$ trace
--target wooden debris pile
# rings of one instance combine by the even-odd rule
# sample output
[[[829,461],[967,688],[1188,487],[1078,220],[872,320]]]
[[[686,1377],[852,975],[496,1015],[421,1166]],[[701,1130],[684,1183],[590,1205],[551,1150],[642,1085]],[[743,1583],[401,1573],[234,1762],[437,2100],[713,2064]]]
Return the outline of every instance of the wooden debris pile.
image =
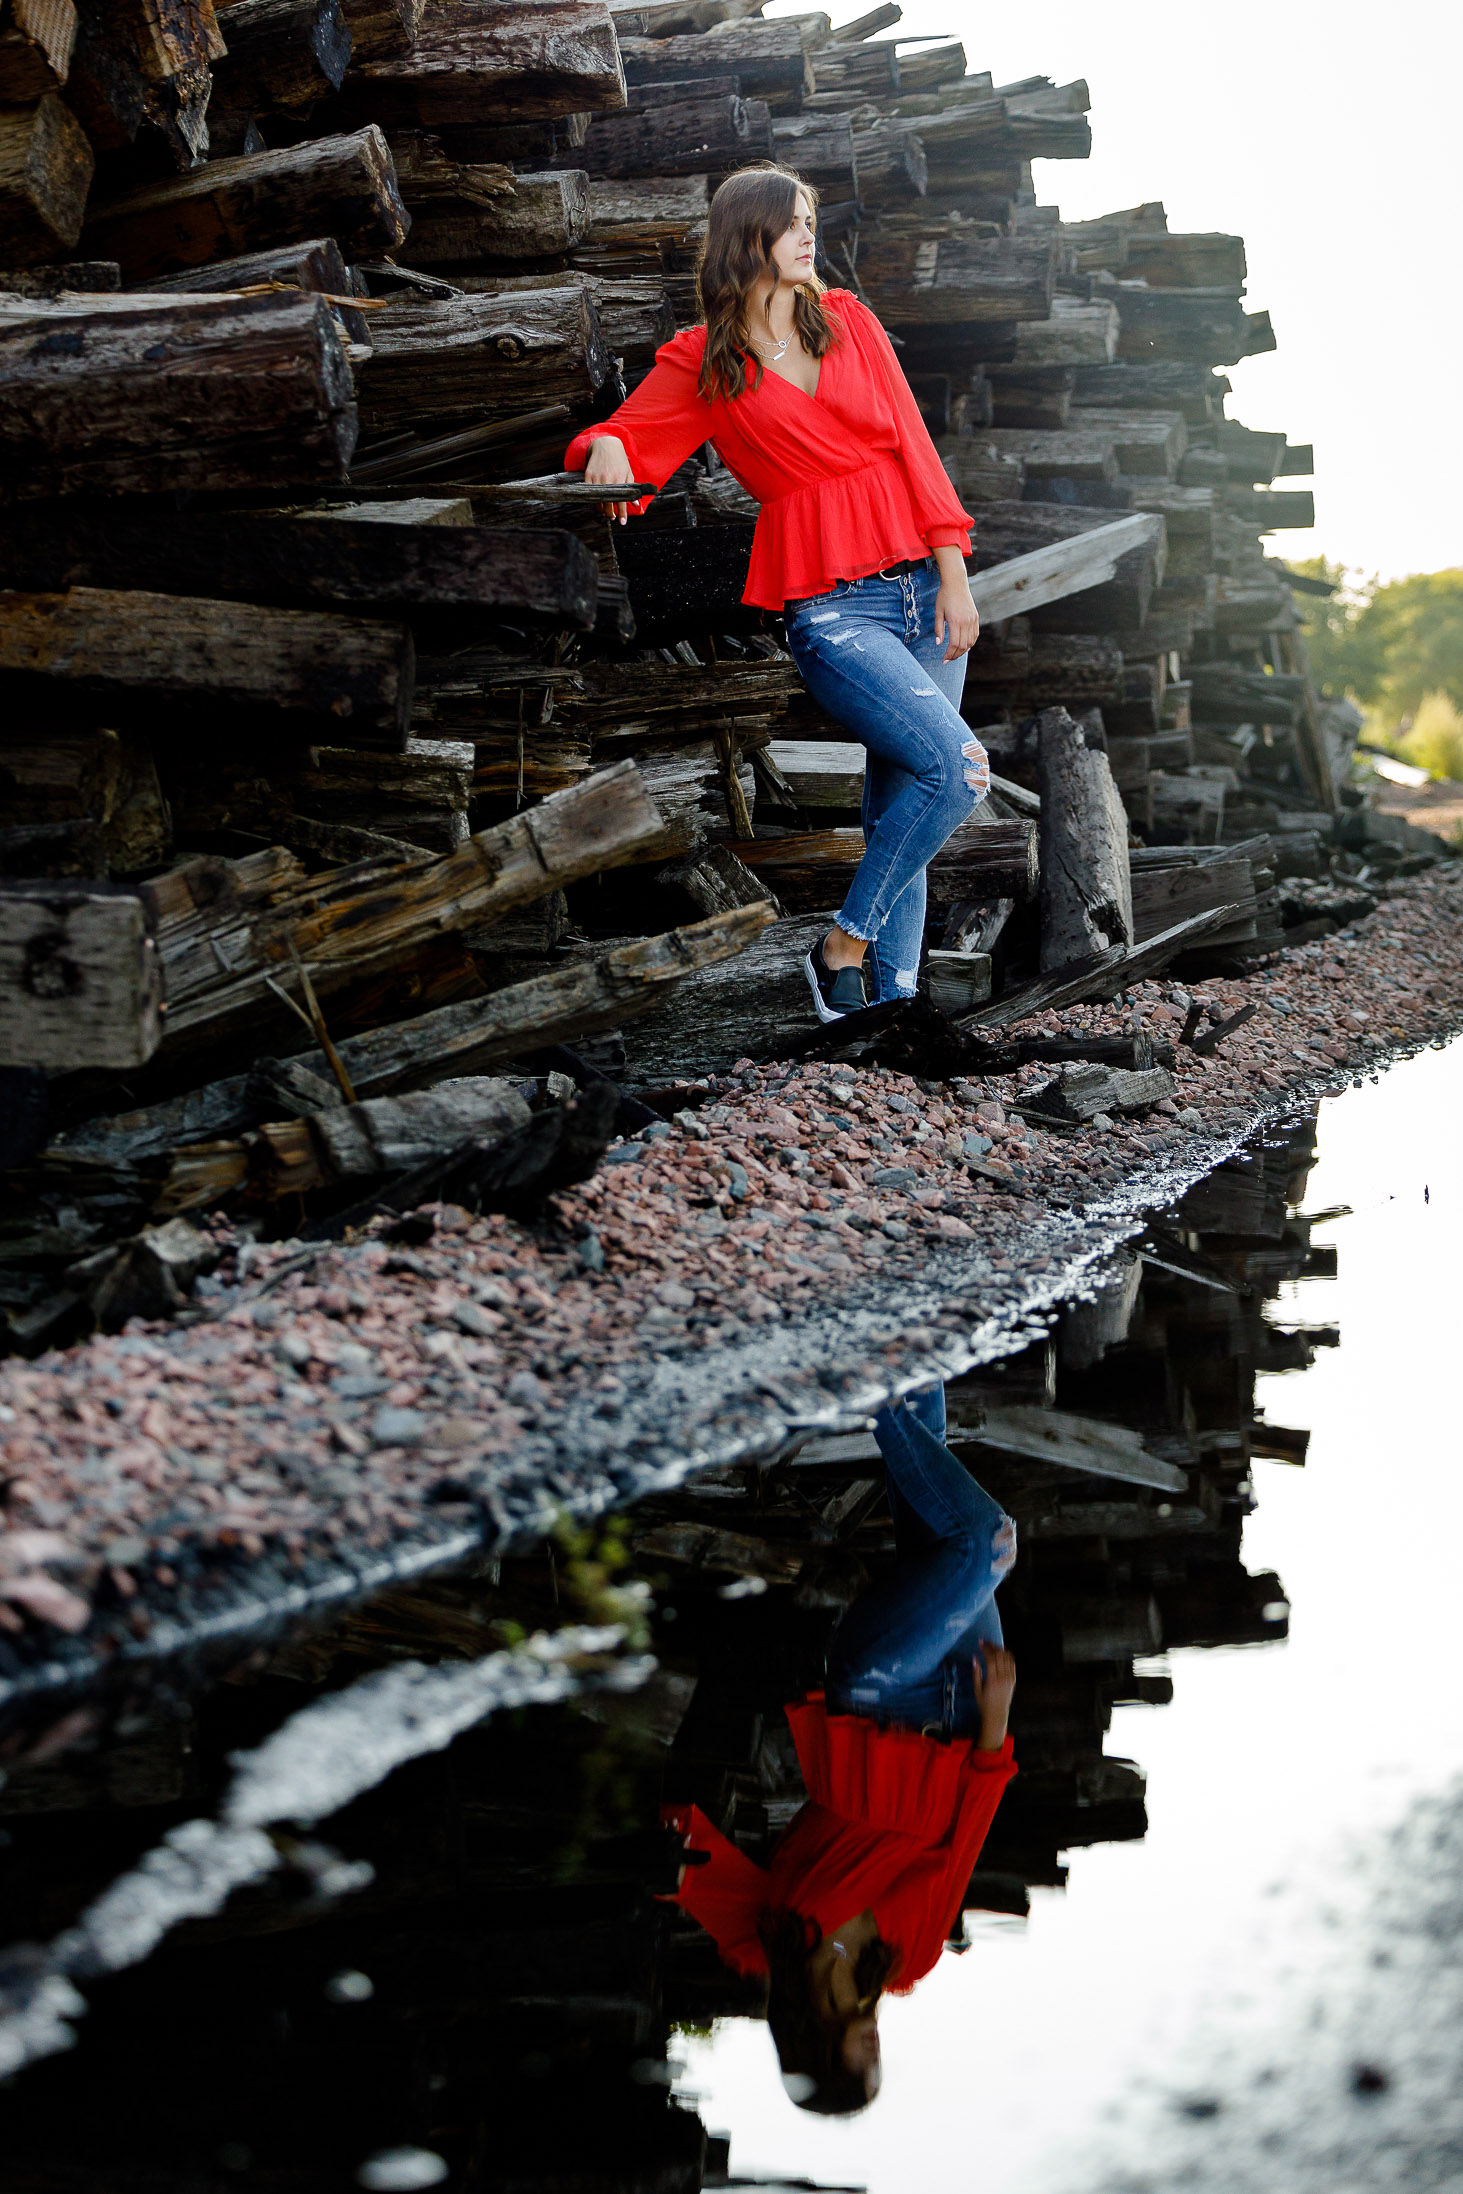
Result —
[[[694,310],[693,260],[717,180],[759,156],[795,161],[822,192],[825,273],[862,294],[890,327],[952,479],[978,519],[972,568],[988,630],[971,660],[965,709],[996,760],[997,792],[933,867],[929,1000],[950,1019],[1013,1018],[1051,997],[1101,996],[1176,958],[1197,972],[1245,964],[1332,917],[1305,889],[1340,876],[1346,892],[1433,856],[1434,840],[1337,804],[1347,725],[1315,695],[1271,530],[1309,522],[1308,451],[1224,418],[1222,367],[1273,342],[1267,317],[1245,310],[1240,240],[1170,235],[1158,205],[1075,225],[1034,201],[1032,160],[1086,155],[1086,88],[974,74],[958,42],[900,44],[894,0],[836,32],[821,12],[765,22],[741,0],[311,0],[11,0],[0,29],[0,855],[0,1307],[12,1346],[43,1348],[99,1313],[79,1264],[159,1223],[221,1204],[268,1232],[331,1216],[499,1107],[484,1070],[515,1072],[532,1105],[562,1094],[537,1055],[569,1044],[571,1076],[675,1080],[705,1066],[697,975],[724,965],[723,1007],[773,1053],[807,1029],[795,972],[809,916],[836,906],[858,854],[859,751],[804,695],[775,623],[740,606],[754,507],[708,448],[626,529],[557,468],[571,432],[610,411]],[[400,1120],[355,1115],[451,1083],[455,1096]]]

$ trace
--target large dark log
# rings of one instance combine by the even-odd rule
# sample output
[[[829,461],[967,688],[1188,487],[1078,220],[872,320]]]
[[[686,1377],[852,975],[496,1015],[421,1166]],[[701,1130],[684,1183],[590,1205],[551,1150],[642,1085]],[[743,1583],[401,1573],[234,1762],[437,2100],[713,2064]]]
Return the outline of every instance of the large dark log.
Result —
[[[229,51],[214,67],[213,105],[222,110],[256,115],[305,107],[339,89],[352,58],[352,38],[339,0],[216,0],[218,21]]]
[[[284,294],[223,299],[95,297],[45,305],[0,305],[0,489],[14,498],[75,493],[242,487],[276,481],[293,485],[340,482],[355,445],[357,420],[350,373],[330,307],[320,298]]]
[[[847,115],[806,113],[777,119],[772,126],[772,152],[779,161],[791,166],[817,189],[824,207],[855,200],[860,197],[860,177],[852,123]]]
[[[299,608],[327,606],[394,613],[475,608],[587,629],[594,623],[598,578],[594,559],[569,532],[504,533],[488,527],[386,524],[342,517],[279,517],[238,512],[222,516],[183,514],[160,527],[154,518],[66,506],[0,519],[0,585],[51,591],[73,585],[112,588],[130,585],[163,594],[198,594]]]
[[[1076,402],[1090,408],[1098,406],[1145,411],[1156,409],[1181,411],[1189,426],[1204,426],[1222,417],[1223,399],[1229,392],[1229,381],[1206,366],[1167,361],[1149,362],[1077,363]]]
[[[901,88],[901,65],[893,42],[859,45],[838,41],[817,49],[814,59],[814,91],[811,104],[818,112],[832,113],[866,107],[870,103],[897,97]]]
[[[398,744],[405,739],[415,669],[411,636],[405,628],[353,619],[148,593],[74,587],[59,593],[0,592],[0,670],[15,702],[48,687],[120,698],[137,695],[277,713],[319,736],[323,720],[363,744]]]
[[[458,261],[528,260],[561,255],[583,239],[590,226],[588,187],[583,172],[517,174],[503,164],[466,163],[446,156],[436,139],[424,133],[403,133],[392,140],[402,192],[412,216],[412,231],[401,257],[411,265],[447,264]]]
[[[211,92],[211,66],[225,51],[212,0],[77,0],[78,28],[66,96],[97,150],[118,151],[132,142],[145,122],[161,132],[174,165],[184,170],[204,157],[208,149],[207,111]]]
[[[359,376],[362,416],[374,432],[384,434],[431,421],[471,418],[475,423],[513,416],[533,405],[559,400],[578,405],[591,401],[613,369],[591,296],[582,284],[563,288],[501,291],[457,297],[448,303],[405,297],[372,316],[374,355]]]
[[[882,125],[871,129],[855,128],[854,145],[860,199],[873,207],[924,197],[927,188],[928,166],[923,145],[915,126]]]
[[[562,154],[559,164],[605,178],[715,174],[774,154],[771,122],[765,102],[710,92],[706,96],[591,118],[583,145]]]
[[[1099,706],[1122,699],[1124,672],[1123,653],[1107,639],[1090,635],[1033,631],[1025,619],[1012,619],[999,639],[984,633],[967,659],[967,680],[962,706],[968,715],[999,703],[1029,712],[1057,702],[1070,706]]]
[[[352,40],[352,64],[358,66],[370,61],[387,58],[407,52],[420,32],[424,10],[424,0],[341,0],[341,10]]]
[[[664,825],[633,763],[625,763],[478,835],[442,860],[383,871],[376,863],[329,873],[258,904],[231,905],[208,864],[198,865],[199,905],[187,880],[160,879],[157,933],[169,1003],[167,1049],[184,1049],[278,1017],[281,1010],[274,984],[293,981],[296,956],[322,995],[410,956],[444,931],[497,918],[570,882],[633,857],[659,840]]]
[[[449,853],[469,836],[468,809],[472,791],[473,750],[468,743],[410,739],[401,753],[383,753],[320,745],[293,754],[214,752],[182,739],[162,748],[162,767],[170,807],[180,837],[197,841],[231,830],[300,845],[299,823],[319,825],[324,833],[351,828],[403,849],[394,858]]]
[[[1121,623],[1137,624],[1145,617],[1163,568],[1164,539],[1161,529],[1154,529],[1150,537],[1107,561],[1085,568],[1077,561],[1068,570],[1069,591],[1047,598],[1061,606],[1040,611],[1047,623],[1059,623],[1064,630],[1106,631],[1118,612]],[[1101,548],[1118,538],[1106,533],[1113,522],[1112,513],[1066,504],[1000,500],[983,503],[972,539],[972,566],[977,573],[992,572],[991,587],[999,583],[1000,569],[1041,549],[1101,533],[1108,535]],[[983,606],[983,616],[998,614]]]
[[[1086,746],[1079,728],[1064,708],[1045,710],[1039,729],[1041,898],[1041,968],[1045,972],[1082,961],[1116,945],[1128,946],[1135,940],[1127,845],[1127,818],[1105,754]]]
[[[61,98],[49,93],[33,105],[0,108],[0,251],[8,265],[23,267],[60,256],[75,246],[80,235],[94,167],[93,151],[82,128]]]
[[[625,76],[612,20],[601,0],[536,0],[528,7],[511,0],[427,0],[418,37],[401,56],[373,62],[352,73],[345,95],[353,110],[391,124],[477,127],[497,120],[515,124],[572,113],[620,108],[625,104]]]
[[[625,37],[621,41],[627,84],[721,76],[736,76],[744,95],[795,103],[814,89],[814,74],[808,46],[814,34],[810,26],[828,19],[807,16],[782,22],[743,22],[712,34],[653,38]]]
[[[372,124],[355,133],[308,141],[293,147],[209,163],[190,174],[142,186],[93,210],[86,232],[87,249],[97,256],[118,259],[129,282],[315,236],[334,236],[345,251],[361,257],[394,251],[405,239],[409,225],[386,140]]]
[[[1057,262],[1056,246],[1046,238],[966,238],[953,234],[938,241],[932,272],[926,276],[920,254],[926,249],[923,239],[910,235],[907,267],[865,268],[866,251],[860,251],[859,277],[871,306],[889,325],[954,323],[960,325],[1005,324],[1044,320],[1051,309]]]
[[[1276,347],[1268,313],[1250,313],[1226,290],[1189,290],[1116,287],[1109,293],[1120,314],[1119,359],[1142,362],[1167,360],[1223,367]]]
[[[625,1030],[628,1078],[638,1085],[656,1085],[679,1077],[727,1071],[742,1057],[775,1057],[780,1037],[801,1038],[817,1026],[802,962],[811,945],[826,931],[832,913],[821,913],[814,919],[792,919],[772,924],[744,953],[710,971],[671,1002]],[[839,904],[835,879],[832,908]]]
[[[77,33],[76,0],[11,0],[0,34],[0,105],[27,105],[64,86],[68,76]]]
[[[85,1067],[124,1069],[145,1063],[159,1043],[161,991],[157,953],[148,932],[144,906],[136,896],[73,884],[50,883],[42,885],[8,884],[0,888],[0,1067],[29,1066],[55,1071]]]

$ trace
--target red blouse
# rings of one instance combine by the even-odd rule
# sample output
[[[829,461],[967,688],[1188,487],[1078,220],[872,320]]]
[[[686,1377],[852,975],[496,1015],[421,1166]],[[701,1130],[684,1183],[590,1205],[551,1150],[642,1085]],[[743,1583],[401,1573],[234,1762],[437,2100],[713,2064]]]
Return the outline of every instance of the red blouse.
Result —
[[[823,359],[815,396],[769,369],[736,400],[702,397],[697,381],[706,340],[704,326],[680,332],[657,352],[655,367],[615,414],[577,434],[565,454],[566,470],[583,470],[594,439],[613,433],[623,442],[635,477],[662,485],[704,441],[711,441],[740,484],[761,504],[744,601],[779,611],[785,601],[826,592],[840,579],[860,577],[938,546],[957,545],[969,555],[971,523],[943,469],[888,337],[877,318],[850,292],[833,289],[822,299],[839,337]],[[649,498],[628,507],[643,512]]]
[[[709,1864],[689,1869],[676,1899],[713,1937],[725,1963],[745,1975],[768,1970],[757,1926],[766,1911],[786,1907],[814,1919],[824,1934],[866,1909],[873,1910],[882,1938],[900,1951],[897,1990],[906,1992],[936,1964],[1005,1789],[1017,1771],[1009,1737],[998,1752],[978,1751],[970,1739],[946,1743],[905,1729],[883,1729],[861,1717],[828,1714],[822,1692],[786,1709],[809,1798],[781,1838],[765,1871],[741,1852],[695,1807],[665,1809],[665,1819],[691,1836],[691,1848],[710,1852]]]

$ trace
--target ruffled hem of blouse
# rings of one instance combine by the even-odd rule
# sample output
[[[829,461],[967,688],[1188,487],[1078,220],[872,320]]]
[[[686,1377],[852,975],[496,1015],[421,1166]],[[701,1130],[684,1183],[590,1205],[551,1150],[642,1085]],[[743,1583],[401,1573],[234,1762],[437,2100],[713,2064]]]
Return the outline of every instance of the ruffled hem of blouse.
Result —
[[[840,580],[862,578],[893,562],[923,558],[929,550],[915,514],[904,473],[894,458],[882,458],[847,474],[822,477],[761,507],[743,599],[748,605],[780,612],[785,602],[830,591]]]
[[[942,1842],[954,1827],[970,1778],[992,1772],[1015,1772],[1010,1742],[999,1753],[975,1755],[974,1739],[938,1740],[908,1729],[884,1728],[864,1717],[828,1713],[822,1692],[786,1709],[809,1798],[842,1818],[888,1832],[908,1835],[930,1845]]]

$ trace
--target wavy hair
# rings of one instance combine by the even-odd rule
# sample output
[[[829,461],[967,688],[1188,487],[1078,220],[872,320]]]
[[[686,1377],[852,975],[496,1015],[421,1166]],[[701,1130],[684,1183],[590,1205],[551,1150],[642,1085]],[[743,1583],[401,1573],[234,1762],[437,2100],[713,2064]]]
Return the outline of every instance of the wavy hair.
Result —
[[[817,1923],[789,1908],[766,1912],[758,1929],[769,1970],[767,2016],[786,2090],[798,2107],[822,2115],[852,2115],[864,2109],[871,2099],[863,2076],[848,2069],[842,2058],[844,2026],[821,2019],[813,2004],[809,1982],[809,1959],[824,1938]],[[897,1966],[897,1952],[880,1937],[864,1947],[855,1967],[855,1985],[861,2002],[873,2009]]]
[[[703,396],[737,398],[748,388],[749,367],[756,387],[765,369],[751,348],[748,319],[751,293],[758,279],[771,272],[775,292],[781,281],[771,251],[791,222],[800,190],[816,214],[818,192],[790,168],[770,162],[733,172],[718,188],[711,203],[706,234],[696,269],[698,302],[707,332],[699,383]],[[835,329],[820,304],[826,285],[814,274],[794,289],[793,319],[797,332],[810,355],[821,359],[836,341]]]

